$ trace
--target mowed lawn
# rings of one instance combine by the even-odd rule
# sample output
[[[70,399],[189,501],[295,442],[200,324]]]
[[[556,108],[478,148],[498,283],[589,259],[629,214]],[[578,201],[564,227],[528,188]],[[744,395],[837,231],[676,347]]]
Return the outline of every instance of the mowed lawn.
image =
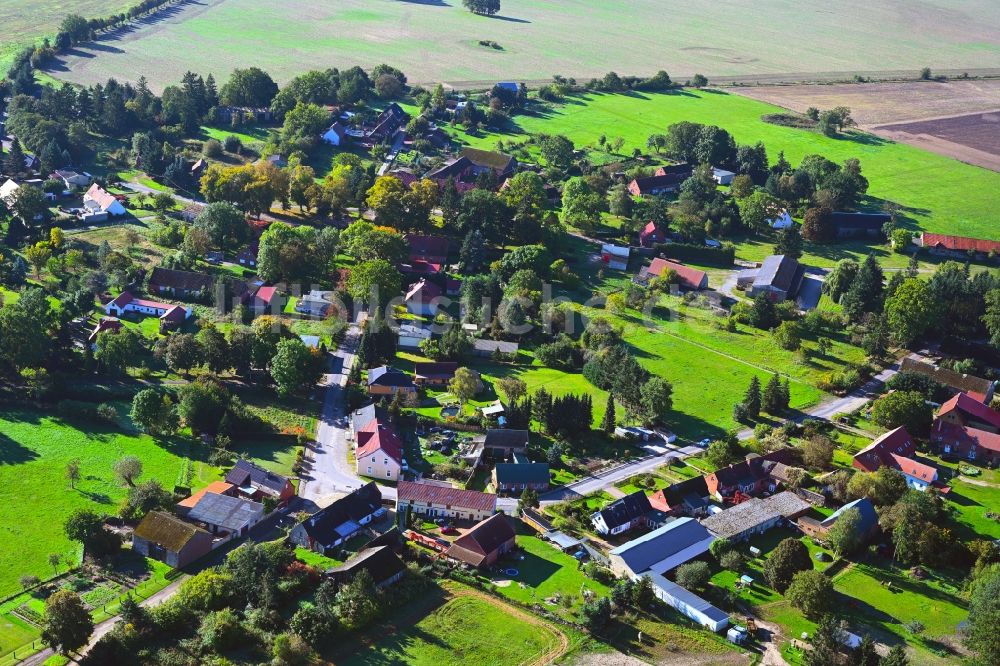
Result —
[[[187,462],[185,444],[161,444],[146,436],[129,436],[88,423],[83,431],[75,425],[32,411],[0,410],[0,597],[17,591],[19,576],[30,573],[47,579],[54,573],[47,560],[49,554],[58,554],[76,563],[81,553],[78,546],[63,535],[63,521],[75,509],[82,507],[105,513],[116,513],[127,492],[114,478],[113,464],[124,455],[136,455],[144,464],[142,479],[156,478],[169,490],[181,480]],[[219,476],[219,470],[199,461],[193,461],[191,485],[199,487]],[[71,490],[65,476],[66,464],[79,458],[82,480]]]
[[[781,150],[794,166],[807,154],[820,154],[838,163],[850,158],[860,158],[863,173],[870,181],[869,195],[876,200],[891,200],[900,204],[912,226],[930,231],[985,238],[996,238],[994,210],[1000,185],[1000,174],[915,148],[856,131],[841,138],[829,138],[815,132],[769,124],[760,119],[763,114],[782,111],[777,107],[722,91],[696,91],[687,89],[673,94],[592,94],[577,96],[541,115],[514,117],[515,125],[508,135],[485,133],[475,137],[456,131],[455,137],[477,147],[494,149],[498,139],[512,139],[523,133],[564,134],[579,147],[596,147],[601,134],[612,140],[620,136],[625,142],[620,154],[629,155],[636,146],[645,150],[648,136],[664,132],[670,124],[684,120],[717,125],[728,130],[739,143],[765,142],[772,163]],[[838,245],[832,245],[829,260],[835,262]],[[765,247],[751,254],[767,253]]]
[[[479,597],[462,595],[452,598],[410,626],[397,626],[394,631],[381,636],[372,646],[364,648],[350,658],[337,662],[349,666],[403,664],[417,666],[516,665],[532,663],[557,646],[558,638],[554,630],[541,622],[533,623],[507,612],[504,606]]]

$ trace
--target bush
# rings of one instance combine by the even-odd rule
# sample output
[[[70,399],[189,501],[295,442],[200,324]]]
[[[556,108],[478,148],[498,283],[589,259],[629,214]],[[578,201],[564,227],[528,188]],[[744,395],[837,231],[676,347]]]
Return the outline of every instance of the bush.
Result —
[[[226,152],[237,154],[241,152],[243,147],[240,138],[234,135],[227,135],[224,140],[223,145]]]
[[[103,420],[113,423],[117,423],[118,417],[118,413],[115,407],[109,403],[101,403],[96,410],[97,415]]]
[[[730,550],[722,555],[720,562],[721,566],[726,569],[734,572],[738,572],[742,571],[746,564],[746,559],[744,555],[735,550]]]
[[[731,266],[735,258],[735,247],[728,243],[720,247],[712,247],[696,244],[680,243],[658,244],[656,248],[658,254],[682,261],[694,263],[724,266]]]
[[[606,585],[610,585],[615,581],[615,577],[613,573],[609,568],[592,561],[587,563],[583,568],[584,574],[596,581]]]
[[[223,156],[223,146],[217,139],[208,139],[203,143],[202,150],[203,155],[210,158],[219,158]]]
[[[699,561],[694,561],[683,565],[678,568],[676,574],[676,582],[683,587],[687,588],[700,589],[704,588],[707,584],[711,577],[711,572],[707,563]]]

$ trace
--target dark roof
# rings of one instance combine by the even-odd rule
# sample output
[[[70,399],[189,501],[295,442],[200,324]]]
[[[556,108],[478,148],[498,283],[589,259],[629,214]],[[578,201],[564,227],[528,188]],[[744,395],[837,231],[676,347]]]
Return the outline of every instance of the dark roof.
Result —
[[[276,494],[280,494],[289,482],[288,478],[265,469],[248,460],[240,459],[225,477],[226,482],[239,486],[246,486],[248,483],[254,487],[269,490]]]
[[[677,175],[690,176],[693,172],[693,167],[691,164],[684,162],[674,164],[658,166],[655,173],[658,175]]]
[[[255,516],[263,515],[263,505],[246,499],[211,493],[206,493],[187,514],[188,519],[220,527],[230,531],[237,531],[247,526]]]
[[[832,213],[832,222],[838,231],[848,230],[871,231],[876,231],[881,233],[883,225],[891,219],[890,215],[882,213],[845,212],[840,211]]]
[[[474,566],[479,566],[487,557],[515,537],[516,533],[509,520],[503,513],[497,513],[479,523],[468,532],[454,541],[448,552],[448,556],[462,561]]]
[[[949,369],[918,361],[909,357],[904,357],[899,372],[911,372],[927,376],[940,383],[961,392],[976,394],[977,397],[982,396],[984,400],[992,388],[994,382],[976,376],[957,372]]]
[[[196,534],[201,533],[210,536],[206,531],[171,514],[155,510],[148,513],[134,530],[134,535],[149,542],[163,546],[168,552],[179,552]]]
[[[649,192],[653,190],[679,186],[685,180],[689,177],[689,174],[667,174],[660,176],[653,176],[637,178],[633,181],[641,193]]]
[[[323,544],[330,544],[343,535],[337,533],[337,528],[349,522],[357,522],[373,514],[382,508],[380,491],[374,482],[370,482],[360,488],[341,498],[317,512],[302,522],[303,529],[313,539]]]
[[[400,387],[412,387],[413,383],[411,377],[407,374],[397,369],[387,366],[382,366],[368,370],[368,386],[374,385]]]
[[[791,290],[799,274],[799,262],[791,256],[783,255],[771,255],[764,260],[754,280],[754,286],[765,286],[769,285],[787,292]]]
[[[752,483],[769,476],[769,470],[764,464],[770,462],[780,462],[786,464],[792,462],[794,455],[794,450],[790,448],[783,448],[761,456],[755,456],[747,460],[714,471],[719,486],[728,487]]]
[[[640,490],[623,497],[613,502],[597,512],[601,517],[609,530],[625,524],[650,512],[652,508],[646,494]]]
[[[859,533],[864,534],[871,530],[878,522],[878,516],[872,503],[868,498],[860,498],[841,507],[828,517],[821,521],[821,525],[828,528],[832,526],[846,511],[853,509],[859,512],[860,518],[858,529]]]
[[[414,365],[414,375],[418,377],[434,377],[436,378],[445,377],[449,378],[453,376],[459,367],[457,362],[416,362]]]
[[[408,234],[404,237],[409,246],[409,255],[412,257],[447,257],[449,248],[449,239],[443,236],[414,234]]]
[[[547,483],[549,480],[549,465],[546,463],[500,463],[495,466],[495,475],[498,483]]]
[[[494,511],[496,507],[496,495],[476,491],[416,482],[400,481],[397,487],[397,495],[398,501],[423,502],[448,505],[454,508],[465,508],[482,511]]]
[[[672,508],[679,505],[688,497],[706,498],[710,495],[704,476],[697,476],[668,486],[661,491],[669,507]]]
[[[485,448],[501,448],[522,449],[527,446],[529,438],[529,432],[525,430],[489,429],[486,433],[484,444]]]
[[[649,533],[632,540],[613,549],[610,553],[620,557],[626,566],[638,575],[653,566],[695,545],[710,539],[710,535],[705,527],[692,518],[682,518],[671,522]]]
[[[373,403],[354,411],[351,416],[352,422],[352,430],[356,433],[373,421],[376,420],[384,423],[388,418],[388,411]]]
[[[405,570],[405,565],[389,546],[378,546],[363,549],[355,556],[340,566],[330,569],[327,573],[336,577],[350,578],[359,571],[363,569],[369,572],[376,585],[380,584],[392,578]]]
[[[207,274],[156,267],[152,271],[149,280],[150,284],[189,291],[197,291],[201,290],[210,291],[215,283],[215,278]]]

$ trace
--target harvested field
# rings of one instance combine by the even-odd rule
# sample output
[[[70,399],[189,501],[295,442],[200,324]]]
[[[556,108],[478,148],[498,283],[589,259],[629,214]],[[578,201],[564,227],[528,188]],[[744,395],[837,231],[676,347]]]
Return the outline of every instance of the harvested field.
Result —
[[[554,72],[583,79],[613,70],[623,74],[650,74],[663,68],[682,80],[699,71],[711,77],[761,75],[765,78],[786,72],[840,72],[842,77],[869,70],[919,70],[932,52],[934,67],[974,70],[1000,67],[1000,7],[992,0],[952,0],[946,7],[933,0],[844,0],[835,11],[819,0],[790,4],[784,0],[739,0],[732,2],[633,0],[625,4],[583,0],[503,0],[502,16],[474,16],[459,3],[440,0],[303,0],[293,3],[276,3],[271,0],[198,0],[138,23],[135,27],[76,50],[53,68],[53,75],[80,83],[102,82],[109,77],[133,81],[143,73],[155,89],[178,81],[187,69],[224,78],[235,67],[260,66],[282,82],[309,69],[367,67],[386,62],[401,68],[413,82],[470,83],[508,79],[533,81],[549,79]],[[480,40],[496,41],[502,49],[480,46]]]
[[[1000,171],[1000,110],[991,112],[969,114],[923,121],[876,126],[871,129],[874,133],[899,142],[906,143],[996,171]]]

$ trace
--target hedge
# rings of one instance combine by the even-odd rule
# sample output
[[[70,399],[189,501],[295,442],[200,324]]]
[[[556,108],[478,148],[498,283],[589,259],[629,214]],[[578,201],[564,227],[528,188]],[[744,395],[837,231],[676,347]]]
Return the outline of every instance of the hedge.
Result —
[[[703,245],[683,243],[656,244],[656,249],[659,254],[668,258],[702,264],[712,264],[722,266],[731,266],[735,259],[735,247],[727,243],[721,247],[711,247]]]

